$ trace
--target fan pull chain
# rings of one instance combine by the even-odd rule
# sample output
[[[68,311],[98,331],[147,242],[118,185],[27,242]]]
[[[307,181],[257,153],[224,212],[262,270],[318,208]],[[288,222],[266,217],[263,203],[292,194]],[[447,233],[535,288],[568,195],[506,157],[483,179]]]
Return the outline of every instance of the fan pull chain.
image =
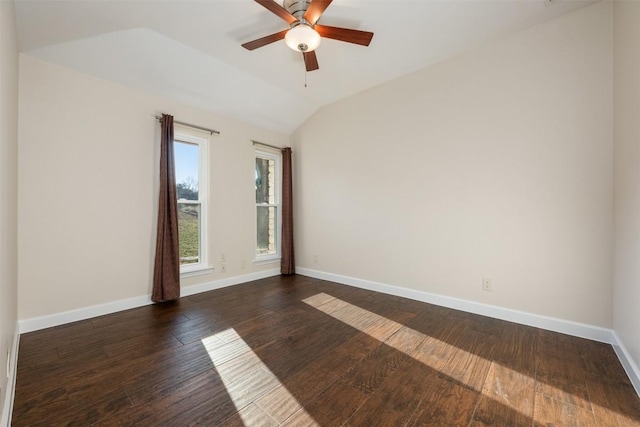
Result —
[[[307,75],[308,73],[305,67],[304,78],[304,87],[307,88]]]

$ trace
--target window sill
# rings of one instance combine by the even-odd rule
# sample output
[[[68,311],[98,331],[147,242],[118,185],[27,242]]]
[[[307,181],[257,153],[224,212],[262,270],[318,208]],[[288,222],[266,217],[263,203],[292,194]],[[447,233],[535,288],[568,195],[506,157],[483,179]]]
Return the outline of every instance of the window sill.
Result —
[[[183,271],[181,271],[180,276],[180,278],[186,278],[196,276],[204,275],[212,273],[215,269],[212,267],[199,267],[201,268],[191,270]]]
[[[253,263],[255,265],[263,265],[276,263],[280,263],[281,259],[280,255],[275,257],[265,258],[259,258],[254,260]]]

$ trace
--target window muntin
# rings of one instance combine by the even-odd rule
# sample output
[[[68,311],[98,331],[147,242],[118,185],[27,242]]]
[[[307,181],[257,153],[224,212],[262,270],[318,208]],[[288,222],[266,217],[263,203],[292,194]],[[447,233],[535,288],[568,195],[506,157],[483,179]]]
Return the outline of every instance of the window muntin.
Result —
[[[280,232],[281,228],[280,213],[280,191],[281,157],[279,153],[256,151],[255,164],[255,189],[256,211],[256,260],[276,259],[280,257]]]
[[[207,268],[208,262],[206,255],[207,241],[206,225],[207,199],[207,192],[206,187],[208,176],[208,165],[207,158],[208,139],[197,133],[193,133],[183,129],[175,132],[174,141],[174,149],[178,216],[180,267],[181,272],[189,272]]]

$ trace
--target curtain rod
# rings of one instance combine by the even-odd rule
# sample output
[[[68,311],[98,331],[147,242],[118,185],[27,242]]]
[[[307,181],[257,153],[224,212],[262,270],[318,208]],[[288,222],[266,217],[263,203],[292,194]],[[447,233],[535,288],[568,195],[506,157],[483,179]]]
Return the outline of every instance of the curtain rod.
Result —
[[[208,132],[211,134],[221,135],[219,131],[207,128],[178,121],[174,120],[174,123],[180,125]],[[155,116],[156,120],[160,120],[163,118],[160,116]]]
[[[254,145],[260,145],[274,149],[281,151],[284,148],[260,142],[255,140],[251,140],[251,141],[253,144]]]

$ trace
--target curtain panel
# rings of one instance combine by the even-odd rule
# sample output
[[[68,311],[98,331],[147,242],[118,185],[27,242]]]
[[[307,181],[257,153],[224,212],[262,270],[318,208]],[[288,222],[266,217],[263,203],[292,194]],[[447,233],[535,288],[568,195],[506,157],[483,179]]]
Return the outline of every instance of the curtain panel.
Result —
[[[160,182],[156,248],[153,283],[152,301],[160,302],[178,299],[180,295],[180,270],[179,251],[177,205],[175,174],[175,165],[173,145],[174,135],[173,116],[163,114],[161,120],[161,135]]]
[[[282,161],[282,224],[281,269],[281,274],[286,275],[290,275],[295,274],[294,239],[293,230],[293,200],[292,177],[292,153],[291,148],[286,147],[282,151],[283,156]]]

